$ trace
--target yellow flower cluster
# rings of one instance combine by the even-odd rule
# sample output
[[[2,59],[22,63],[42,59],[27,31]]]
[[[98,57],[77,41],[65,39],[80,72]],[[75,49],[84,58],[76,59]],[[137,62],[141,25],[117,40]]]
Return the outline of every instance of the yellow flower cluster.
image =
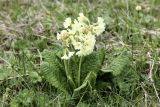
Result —
[[[96,40],[96,36],[98,36],[105,30],[105,26],[104,19],[100,17],[97,18],[97,22],[92,24],[90,22],[88,18],[82,13],[80,13],[78,18],[72,21],[70,17],[65,19],[64,23],[63,23],[65,30],[63,30],[59,33],[57,35],[57,39],[60,40],[65,48],[64,56],[60,58],[67,60],[68,59],[75,54],[79,56],[84,56],[88,55],[93,52],[94,47]]]

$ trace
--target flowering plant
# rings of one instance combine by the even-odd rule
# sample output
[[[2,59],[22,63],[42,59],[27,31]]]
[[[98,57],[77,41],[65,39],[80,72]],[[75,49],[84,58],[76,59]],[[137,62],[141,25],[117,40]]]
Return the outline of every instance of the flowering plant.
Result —
[[[79,17],[73,21],[72,21],[70,17],[66,18],[63,24],[65,29],[66,30],[63,30],[59,33],[57,35],[57,39],[61,41],[64,48],[64,55],[60,58],[66,60],[67,60],[71,58],[74,54],[79,56],[80,57],[79,68],[77,79],[78,79],[78,86],[80,86],[80,75],[81,69],[82,57],[88,55],[92,53],[95,45],[96,40],[96,36],[99,36],[105,29],[105,24],[103,18],[99,17],[96,23],[91,24],[90,20],[85,16],[84,15],[83,13],[79,13]],[[66,74],[68,74],[67,65],[66,61],[64,61],[66,70]],[[68,78],[72,84],[73,83],[73,79],[72,81],[70,77],[68,77]]]
[[[123,72],[127,71],[126,70],[125,67],[129,64],[131,55],[124,51],[116,58],[109,64],[105,64],[104,60],[105,58],[105,52],[103,48],[95,49],[94,48],[96,41],[96,37],[100,35],[104,30],[105,26],[103,18],[99,17],[98,18],[96,23],[91,23],[89,19],[81,13],[80,13],[78,18],[74,20],[71,20],[71,18],[66,18],[63,24],[65,29],[58,33],[57,34],[57,38],[60,42],[63,45],[54,46],[54,50],[45,50],[42,55],[44,60],[42,64],[41,65],[41,74],[44,79],[53,86],[59,90],[58,92],[63,92],[64,94],[63,95],[70,99],[79,100],[79,103],[82,99],[87,98],[93,98],[98,95],[97,91],[102,89],[106,89],[106,88],[110,89],[111,86],[106,86],[109,84],[108,83],[105,79],[109,77],[113,83],[117,86],[122,90],[126,89],[125,87],[129,84],[122,84],[126,79],[127,76],[128,78],[128,74]],[[100,73],[102,75],[97,75]]]
[[[99,17],[98,18],[96,23],[91,23],[89,19],[81,13],[80,13],[78,18],[74,20],[70,18],[66,18],[63,24],[65,29],[58,33],[57,34],[57,39],[61,42],[62,46],[57,49],[54,49],[52,53],[52,51],[45,51],[43,57],[44,55],[44,60],[45,62],[41,65],[42,67],[42,74],[47,81],[60,90],[66,93],[67,93],[71,94],[73,98],[74,97],[80,96],[78,93],[82,92],[90,87],[89,89],[92,90],[92,86],[94,86],[96,81],[96,78],[98,74],[98,71],[100,71],[101,67],[105,54],[104,49],[97,49],[95,52],[94,49],[96,41],[96,37],[100,35],[105,29],[105,26],[103,18]]]

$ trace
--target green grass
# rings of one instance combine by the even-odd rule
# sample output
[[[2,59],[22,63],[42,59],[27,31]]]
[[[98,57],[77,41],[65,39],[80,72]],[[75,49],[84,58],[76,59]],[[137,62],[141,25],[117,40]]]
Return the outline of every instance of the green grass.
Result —
[[[43,49],[52,50],[56,49],[55,45],[59,44],[56,39],[56,33],[63,29],[63,22],[66,17],[76,18],[81,11],[94,22],[99,15],[104,18],[106,25],[106,30],[97,40],[96,48],[102,47],[106,47],[106,56],[103,67],[110,64],[116,57],[124,51],[126,51],[132,55],[130,62],[124,68],[120,68],[124,73],[115,78],[110,75],[101,75],[96,79],[100,81],[96,83],[98,87],[93,91],[93,95],[87,99],[83,98],[77,107],[145,107],[156,107],[160,106],[160,102],[158,99],[158,95],[160,98],[160,13],[160,0],[83,0],[45,0],[47,1],[39,0],[26,0],[29,2],[24,3],[25,0],[0,0],[0,107],[22,107],[20,106],[29,107],[67,107],[76,106],[77,102],[68,95],[66,96],[46,81],[41,74],[40,66],[43,61]],[[138,11],[134,8],[138,5],[142,6],[142,10]],[[153,83],[149,77],[151,72],[153,81]],[[123,77],[124,81],[121,81]]]

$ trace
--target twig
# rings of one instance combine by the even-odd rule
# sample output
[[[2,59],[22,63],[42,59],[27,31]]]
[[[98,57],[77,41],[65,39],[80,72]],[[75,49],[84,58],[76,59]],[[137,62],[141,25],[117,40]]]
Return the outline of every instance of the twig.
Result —
[[[8,62],[8,61],[1,57],[0,58],[1,59],[5,62],[10,66],[12,65]]]
[[[155,91],[157,98],[159,102],[160,105],[160,96],[159,98],[157,90],[153,81],[152,83],[153,87]]]
[[[42,55],[39,50],[40,49],[37,49],[38,55],[39,53],[40,61],[40,65],[43,60],[42,59]]]
[[[147,107],[147,100],[148,96],[147,92],[144,88],[143,85],[144,87],[144,83],[143,82],[140,84],[144,92],[144,95],[145,107]]]
[[[159,103],[160,103],[160,97],[158,95],[157,89],[156,89],[153,78],[152,74],[153,74],[154,60],[151,59],[151,56],[149,52],[147,54],[150,59],[150,63],[148,64],[150,64],[149,73],[148,79],[150,80],[152,84],[156,95]]]

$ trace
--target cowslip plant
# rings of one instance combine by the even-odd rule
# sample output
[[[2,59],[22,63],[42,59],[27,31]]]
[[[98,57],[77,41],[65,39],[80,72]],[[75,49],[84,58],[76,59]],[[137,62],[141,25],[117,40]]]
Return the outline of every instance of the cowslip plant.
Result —
[[[103,18],[98,17],[96,23],[91,23],[89,19],[81,13],[80,13],[78,17],[73,20],[70,18],[66,18],[63,24],[65,29],[58,33],[57,34],[57,39],[61,45],[54,45],[53,50],[44,50],[43,55],[42,54],[44,60],[41,66],[41,71],[40,75],[52,86],[58,89],[58,92],[63,92],[62,96],[67,96],[67,99],[76,99],[80,102],[82,99],[85,100],[85,98],[97,98],[93,96],[99,96],[97,92],[102,89],[110,89],[118,86],[121,91],[126,92],[126,88],[129,89],[133,82],[137,81],[136,79],[130,80],[129,76],[133,74],[132,70],[131,68],[130,75],[126,68],[130,65],[130,54],[125,50],[116,58],[108,64],[104,64],[105,54],[105,49],[101,48],[97,49],[94,49],[96,41],[96,37],[100,35],[105,29],[105,24]],[[66,102],[65,97],[62,100]],[[113,85],[108,85],[108,83]],[[127,79],[127,84],[126,82]]]
[[[43,54],[44,60],[44,61],[41,66],[42,70],[41,74],[50,84],[63,92],[68,94],[72,96],[72,98],[84,96],[79,93],[81,93],[87,90],[91,90],[92,91],[95,84],[98,73],[100,71],[101,67],[105,54],[104,49],[98,49],[96,50],[94,49],[96,41],[96,37],[100,35],[105,29],[105,24],[103,18],[99,17],[97,18],[97,22],[95,23],[91,23],[89,19],[82,13],[80,13],[78,17],[76,19],[72,20],[70,17],[65,19],[64,24],[63,22],[64,28],[61,32],[57,33],[57,40],[61,42],[61,46],[54,47],[54,49],[49,51],[50,50],[45,50]]]
[[[58,32],[57,39],[61,41],[63,48],[64,55],[60,58],[64,60],[66,70],[66,74],[68,74],[67,65],[67,61],[65,61],[69,59],[74,55],[78,55],[76,56],[80,57],[79,66],[78,74],[77,78],[78,86],[80,86],[80,79],[81,69],[82,59],[83,57],[88,55],[92,53],[93,51],[96,40],[96,36],[99,36],[105,29],[105,24],[103,18],[99,17],[96,23],[91,24],[90,20],[82,13],[80,13],[78,18],[72,21],[70,17],[65,19],[65,22],[63,23],[65,30],[62,30],[59,35],[59,33]],[[68,76],[68,80],[74,85],[73,81],[70,76]]]

